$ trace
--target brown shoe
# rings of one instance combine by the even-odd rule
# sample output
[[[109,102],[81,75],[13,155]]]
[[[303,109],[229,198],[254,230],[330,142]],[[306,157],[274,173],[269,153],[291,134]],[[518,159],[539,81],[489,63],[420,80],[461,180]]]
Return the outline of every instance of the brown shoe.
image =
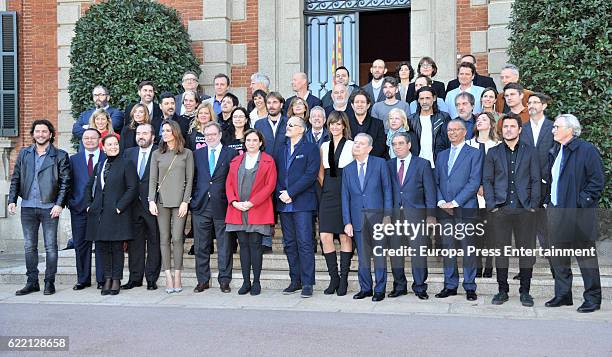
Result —
[[[196,287],[195,287],[193,291],[196,293],[199,293],[204,291],[205,290],[210,288],[209,282],[205,282],[207,283],[198,283]]]
[[[231,291],[231,287],[230,289],[229,283],[222,283],[221,282],[220,287],[221,292],[226,293],[230,293]]]

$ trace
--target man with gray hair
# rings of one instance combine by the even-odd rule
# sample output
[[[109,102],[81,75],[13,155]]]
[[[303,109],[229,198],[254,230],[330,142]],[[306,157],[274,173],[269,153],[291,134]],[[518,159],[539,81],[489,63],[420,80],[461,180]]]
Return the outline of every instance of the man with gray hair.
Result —
[[[593,312],[600,309],[601,301],[601,289],[600,276],[595,244],[598,239],[597,207],[605,186],[605,176],[601,156],[595,146],[579,138],[582,128],[577,118],[571,114],[562,114],[557,117],[553,126],[553,133],[556,144],[549,154],[549,167],[547,180],[550,184],[550,193],[547,199],[548,219],[551,245],[558,249],[573,249],[579,251],[575,254],[584,284],[584,302],[576,311],[583,313]],[[556,307],[566,305],[573,305],[572,288],[571,256],[553,256],[550,261],[554,270],[555,288],[555,297],[544,304],[548,307]],[[586,251],[594,252],[594,254],[577,254]]]
[[[251,75],[250,79],[251,79],[250,85],[251,93],[253,93],[257,90],[263,90],[266,94],[269,93],[270,80],[268,76],[261,72],[256,72]],[[250,114],[255,107],[254,100],[250,99],[247,104],[247,110]]]
[[[331,92],[331,97],[333,101],[331,105],[325,107],[325,112],[327,118],[332,111],[345,112],[349,118],[354,117],[354,112],[351,105],[349,105],[349,87],[341,83],[336,83]]]
[[[335,85],[340,84],[345,85],[347,93],[346,97],[350,96],[353,90],[359,88],[356,84],[351,84],[349,71],[345,66],[340,66],[335,69],[334,80],[332,90],[328,91],[322,99],[322,107],[326,108],[333,105],[334,103],[332,96],[332,92]]]
[[[383,121],[385,132],[389,130],[388,114],[392,109],[397,108],[401,109],[406,113],[410,113],[409,105],[407,102],[399,100],[398,81],[393,77],[388,76],[383,79],[382,90],[385,97],[385,101],[378,102],[373,105],[371,114],[373,118],[377,118]]]
[[[205,94],[200,94],[198,91],[199,85],[199,81],[197,73],[193,71],[189,70],[183,74],[182,81],[183,93],[179,94],[175,96],[176,112],[177,116],[185,114],[185,108],[183,104],[183,96],[185,92],[191,91],[196,93],[199,97],[199,102],[211,98],[211,97]]]
[[[330,140],[328,129],[326,127],[326,118],[325,111],[321,106],[316,106],[310,110],[309,120],[311,127],[307,131],[305,135],[307,140],[312,143],[316,143],[319,148],[323,142],[325,142]]]
[[[302,72],[299,72],[294,74],[292,78],[291,83],[292,88],[296,95],[290,97],[285,101],[283,109],[283,113],[287,113],[292,101],[297,97],[301,98],[307,102],[308,108],[312,108],[316,106],[321,106],[322,104],[320,99],[311,94],[308,88],[308,77],[306,73]]]
[[[362,299],[372,296],[372,301],[382,301],[385,297],[387,274],[386,258],[381,249],[387,245],[386,239],[391,237],[384,237],[380,240],[373,240],[374,226],[388,220],[393,204],[391,183],[385,160],[381,158],[369,155],[373,148],[373,138],[365,133],[358,133],[354,138],[354,143],[352,151],[355,160],[344,168],[342,174],[342,213],[345,234],[350,237],[354,237],[357,246],[358,260],[358,275],[360,290],[352,299]],[[372,254],[378,252],[382,254],[374,254],[375,285],[373,286],[371,266]]]
[[[520,72],[517,66],[513,64],[508,63],[501,69],[500,74],[500,79],[502,83],[502,88],[503,88],[510,83],[519,83]],[[506,103],[503,91],[498,94],[496,101],[496,109],[498,112],[507,113],[511,111],[510,106]],[[527,89],[524,89],[523,94],[522,105],[526,108],[528,105],[528,98],[533,92]]]
[[[93,88],[92,93],[94,103],[94,107],[83,111],[73,125],[72,134],[80,140],[82,137],[83,133],[89,126],[89,120],[95,110],[100,109],[105,109],[111,117],[113,128],[115,132],[120,133],[123,126],[124,118],[124,113],[116,108],[110,107],[109,103],[110,95],[108,89],[102,85],[98,85]]]

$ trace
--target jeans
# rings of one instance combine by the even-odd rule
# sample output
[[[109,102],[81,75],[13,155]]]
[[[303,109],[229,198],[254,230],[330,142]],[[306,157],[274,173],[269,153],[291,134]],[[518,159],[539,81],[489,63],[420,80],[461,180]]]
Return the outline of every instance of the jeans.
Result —
[[[21,221],[23,231],[27,281],[30,283],[38,282],[38,236],[39,228],[42,224],[43,231],[44,243],[46,254],[45,282],[54,282],[57,269],[58,256],[57,233],[59,218],[51,218],[50,213],[52,209],[45,209],[22,207],[21,212]]]

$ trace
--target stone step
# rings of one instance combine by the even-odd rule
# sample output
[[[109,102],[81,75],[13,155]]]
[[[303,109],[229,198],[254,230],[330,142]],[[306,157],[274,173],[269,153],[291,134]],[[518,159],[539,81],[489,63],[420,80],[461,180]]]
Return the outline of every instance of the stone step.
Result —
[[[289,285],[290,280],[287,272],[271,271],[263,271],[261,277],[262,289],[271,290],[281,290]],[[551,298],[554,293],[554,282],[552,278],[536,276],[531,281],[531,293],[534,298]],[[0,270],[0,284],[15,284],[20,285],[26,283],[25,266],[15,268],[7,268]],[[56,276],[56,285],[61,289],[70,288],[76,281],[76,272],[74,268],[64,267],[59,267]],[[477,293],[481,295],[493,295],[497,293],[498,287],[495,277],[477,279]],[[427,281],[428,285],[428,292],[432,296],[443,288],[443,274],[430,273]],[[183,271],[182,282],[185,289],[192,289],[197,283],[195,272],[191,267]],[[603,300],[612,300],[612,277],[602,276],[601,280]],[[317,272],[315,290],[319,294],[328,286],[329,276],[325,273]],[[575,278],[573,286],[573,294],[578,304],[581,299],[583,290],[583,284],[581,278]],[[356,273],[352,271],[349,275],[349,294],[353,294],[359,291],[359,286]],[[239,270],[235,269],[233,273],[233,278],[231,285],[234,294],[242,284],[242,277]],[[519,282],[509,279],[510,291],[509,296],[518,296]],[[212,288],[218,287],[216,269],[213,269],[211,283]],[[387,283],[387,291],[392,290],[392,276],[389,272]],[[157,282],[162,290],[165,285],[165,279],[163,273]],[[44,276],[44,264],[39,267],[41,283]],[[125,269],[123,283],[127,281],[129,272]],[[411,277],[407,273],[408,283],[411,284]],[[460,286],[459,293],[464,294],[463,290]]]

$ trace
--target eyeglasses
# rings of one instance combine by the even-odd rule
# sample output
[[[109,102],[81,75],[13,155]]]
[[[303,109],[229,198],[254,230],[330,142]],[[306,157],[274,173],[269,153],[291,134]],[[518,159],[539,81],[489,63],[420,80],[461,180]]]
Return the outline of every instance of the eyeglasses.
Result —
[[[561,128],[568,128],[568,126],[558,125],[553,125],[552,129],[555,130],[557,130]]]
[[[93,94],[94,97],[103,97],[108,95],[105,93],[99,93],[97,94]]]
[[[184,77],[183,82],[188,82],[197,81],[197,79],[195,78],[185,78]]]
[[[419,67],[427,69],[429,68],[433,68],[432,64],[424,63]]]
[[[447,129],[447,132],[459,132],[465,130],[464,128],[451,128]]]

